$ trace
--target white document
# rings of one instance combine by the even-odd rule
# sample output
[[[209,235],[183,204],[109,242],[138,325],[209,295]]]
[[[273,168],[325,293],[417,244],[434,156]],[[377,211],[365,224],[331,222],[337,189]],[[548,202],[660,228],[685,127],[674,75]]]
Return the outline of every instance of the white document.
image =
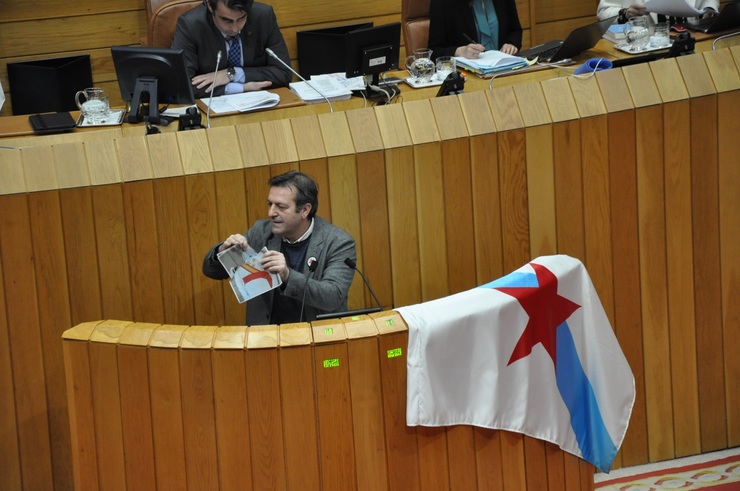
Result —
[[[646,9],[651,12],[668,16],[681,17],[692,17],[701,16],[704,12],[704,10],[699,10],[685,0],[646,0],[645,5]]]
[[[308,103],[323,102],[325,97],[332,101],[349,99],[352,95],[352,91],[346,87],[334,77],[330,75],[319,75],[314,77],[308,82],[296,82],[290,83],[290,89],[295,93],[303,100]]]
[[[210,105],[211,111],[216,114],[234,112],[244,112],[273,107],[277,105],[280,101],[280,95],[267,91],[253,91],[243,93],[223,95],[224,96],[214,97]],[[208,107],[210,98],[202,98],[201,101]]]
[[[478,58],[473,59],[462,57],[455,57],[459,60],[466,64],[474,67],[489,68],[506,67],[504,66],[520,64],[527,61],[525,59],[514,55],[509,55],[497,50],[489,50],[480,54]]]
[[[264,248],[258,253],[249,247],[245,252],[238,246],[234,246],[217,254],[218,259],[226,270],[230,277],[229,283],[239,303],[243,303],[250,299],[267,292],[281,285],[282,281],[279,275],[270,273],[264,270],[261,265],[262,255],[268,250]]]

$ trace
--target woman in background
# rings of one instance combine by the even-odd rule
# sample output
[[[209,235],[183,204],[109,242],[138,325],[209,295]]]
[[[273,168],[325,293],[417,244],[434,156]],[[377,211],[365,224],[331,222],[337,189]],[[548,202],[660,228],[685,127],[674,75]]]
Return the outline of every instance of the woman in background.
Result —
[[[461,56],[475,59],[482,52],[488,50],[498,50],[508,54],[516,54],[522,46],[522,28],[518,17],[515,0],[431,0],[430,13],[429,48],[433,50],[433,56]]]

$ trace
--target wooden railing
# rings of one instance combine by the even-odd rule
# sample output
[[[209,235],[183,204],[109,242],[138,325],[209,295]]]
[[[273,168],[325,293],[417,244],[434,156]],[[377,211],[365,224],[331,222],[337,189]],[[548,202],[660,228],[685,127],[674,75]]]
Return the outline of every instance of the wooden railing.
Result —
[[[593,490],[593,467],[548,443],[513,433],[463,426],[432,428],[406,426],[406,363],[408,332],[402,318],[396,312],[388,311],[368,316],[279,326],[231,327],[159,325],[112,321],[83,323],[64,333],[64,354],[70,412],[75,489],[170,489],[421,490],[440,489],[517,491],[527,489]]]

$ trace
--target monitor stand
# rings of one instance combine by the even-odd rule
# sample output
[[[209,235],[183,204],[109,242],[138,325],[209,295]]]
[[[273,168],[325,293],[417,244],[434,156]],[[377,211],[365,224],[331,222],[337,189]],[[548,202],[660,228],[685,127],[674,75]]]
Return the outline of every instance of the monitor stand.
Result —
[[[137,79],[131,103],[131,108],[127,118],[127,122],[132,123],[146,122],[150,124],[159,125],[159,124],[166,125],[171,122],[171,118],[160,115],[158,100],[158,83],[157,78],[153,77],[142,76]]]
[[[380,85],[380,73],[376,73],[372,75],[371,82],[367,84],[364,90],[353,91],[354,95],[362,96],[367,99],[391,99],[399,93],[399,89],[393,85],[386,85],[382,87]],[[380,87],[387,92],[385,92],[372,88],[371,86]]]

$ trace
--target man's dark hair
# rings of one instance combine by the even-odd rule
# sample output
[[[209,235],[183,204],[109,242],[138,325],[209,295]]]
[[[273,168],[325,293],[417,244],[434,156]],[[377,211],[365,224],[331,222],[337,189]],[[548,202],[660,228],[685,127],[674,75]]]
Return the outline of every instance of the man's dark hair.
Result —
[[[248,13],[254,1],[255,0],[206,0],[212,11],[216,10],[218,4],[221,3],[229,9],[240,11],[246,13]]]
[[[283,174],[272,177],[266,182],[272,187],[278,187],[291,188],[296,191],[296,208],[299,210],[303,209],[306,204],[311,204],[311,210],[308,216],[309,220],[314,217],[318,208],[318,189],[316,183],[307,175],[298,171],[290,171]]]

